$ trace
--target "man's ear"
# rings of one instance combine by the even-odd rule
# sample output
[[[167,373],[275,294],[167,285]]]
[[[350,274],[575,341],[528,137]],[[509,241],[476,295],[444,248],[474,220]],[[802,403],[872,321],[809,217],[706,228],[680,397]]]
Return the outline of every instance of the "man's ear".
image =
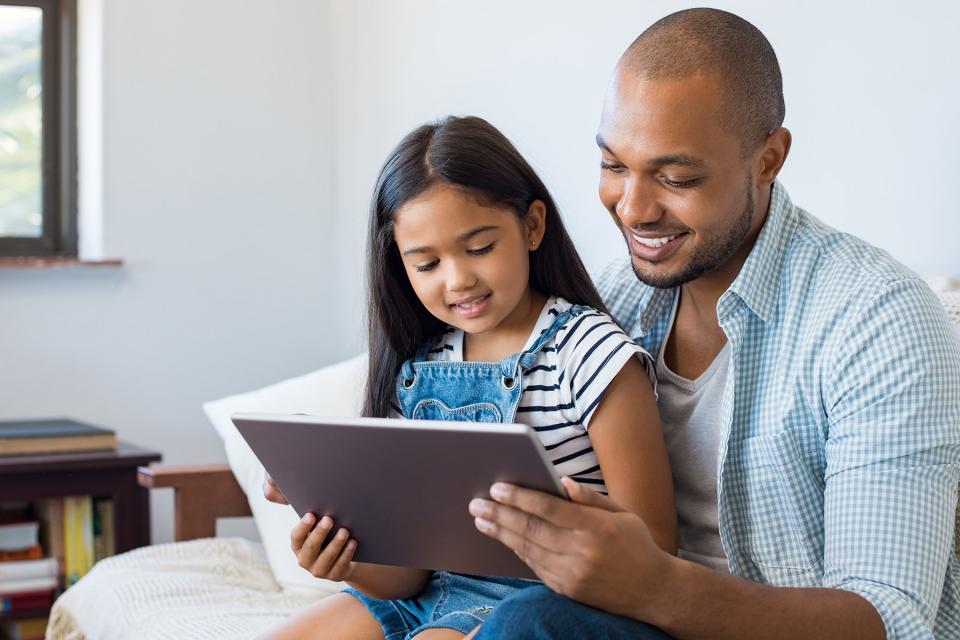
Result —
[[[754,175],[758,186],[765,187],[773,183],[783,166],[789,153],[792,142],[792,135],[788,129],[780,127],[769,134],[757,151]]]
[[[539,248],[545,233],[546,225],[546,208],[545,203],[541,200],[537,199],[532,202],[528,208],[527,214],[523,220],[527,246],[528,250],[533,251]]]

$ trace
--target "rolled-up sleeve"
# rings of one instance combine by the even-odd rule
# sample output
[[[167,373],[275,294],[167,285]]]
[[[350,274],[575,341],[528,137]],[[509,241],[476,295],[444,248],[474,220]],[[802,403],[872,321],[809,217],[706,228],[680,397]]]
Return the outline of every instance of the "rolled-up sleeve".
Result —
[[[960,479],[960,340],[934,294],[919,280],[902,280],[887,284],[866,302],[854,321],[842,328],[842,337],[823,393],[829,417],[824,498],[824,585],[855,592],[870,602],[882,617],[888,638],[933,638],[947,571],[957,567],[949,561],[953,552],[957,490]]]

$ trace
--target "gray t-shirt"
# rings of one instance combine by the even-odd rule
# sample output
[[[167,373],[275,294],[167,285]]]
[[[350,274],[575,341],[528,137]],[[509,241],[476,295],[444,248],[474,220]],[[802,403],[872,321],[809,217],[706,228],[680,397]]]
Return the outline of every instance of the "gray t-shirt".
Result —
[[[707,369],[695,380],[686,379],[671,371],[664,362],[663,349],[659,353],[655,366],[658,383],[658,405],[672,471],[678,520],[678,556],[721,572],[730,573],[719,535],[717,497],[717,470],[721,425],[721,407],[729,369],[730,351],[728,342]],[[671,328],[675,319],[676,304],[670,322]]]

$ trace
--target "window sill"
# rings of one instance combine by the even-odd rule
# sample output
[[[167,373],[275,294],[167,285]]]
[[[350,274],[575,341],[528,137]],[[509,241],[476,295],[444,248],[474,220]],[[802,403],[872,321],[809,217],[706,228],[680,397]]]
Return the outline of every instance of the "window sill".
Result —
[[[65,268],[117,268],[123,266],[123,259],[102,259],[92,260],[73,257],[0,257],[0,269],[42,269]]]

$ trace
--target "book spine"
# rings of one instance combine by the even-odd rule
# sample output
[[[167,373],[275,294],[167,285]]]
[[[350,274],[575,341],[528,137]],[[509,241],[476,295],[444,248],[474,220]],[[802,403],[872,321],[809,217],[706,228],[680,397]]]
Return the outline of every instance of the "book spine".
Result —
[[[37,578],[56,577],[57,573],[57,561],[51,557],[39,560],[31,560],[0,563],[0,582],[11,580],[31,578]]]
[[[113,523],[113,502],[109,499],[94,499],[94,540],[95,562],[115,554]]]
[[[44,558],[41,545],[37,544],[27,549],[15,552],[4,551],[0,551],[0,562],[28,560],[36,560]]]
[[[102,513],[102,525],[104,540],[104,549],[106,557],[112,556],[116,554],[115,519],[114,504],[111,499],[105,499],[100,502],[100,506]]]
[[[33,591],[48,590],[52,590],[56,587],[57,581],[55,577],[46,577],[44,578],[31,578],[12,580],[6,580],[0,581],[0,594],[7,595]]]
[[[87,574],[93,566],[95,561],[94,542],[93,515],[93,501],[91,496],[84,496],[80,498],[80,539],[82,563],[80,567],[80,578]]]
[[[63,520],[64,542],[65,586],[70,587],[80,579],[79,568],[80,564],[78,554],[79,553],[77,512],[78,512],[77,498],[73,496],[63,497]]]
[[[4,596],[0,596],[0,613],[18,613],[31,610],[42,609],[47,609],[52,605],[53,599],[53,590],[46,590],[44,591],[33,591],[14,594]]]
[[[40,502],[40,511],[42,523],[42,536],[43,546],[48,556],[56,560],[58,567],[57,573],[61,586],[64,584],[65,568],[63,501],[60,497],[46,499]]]

